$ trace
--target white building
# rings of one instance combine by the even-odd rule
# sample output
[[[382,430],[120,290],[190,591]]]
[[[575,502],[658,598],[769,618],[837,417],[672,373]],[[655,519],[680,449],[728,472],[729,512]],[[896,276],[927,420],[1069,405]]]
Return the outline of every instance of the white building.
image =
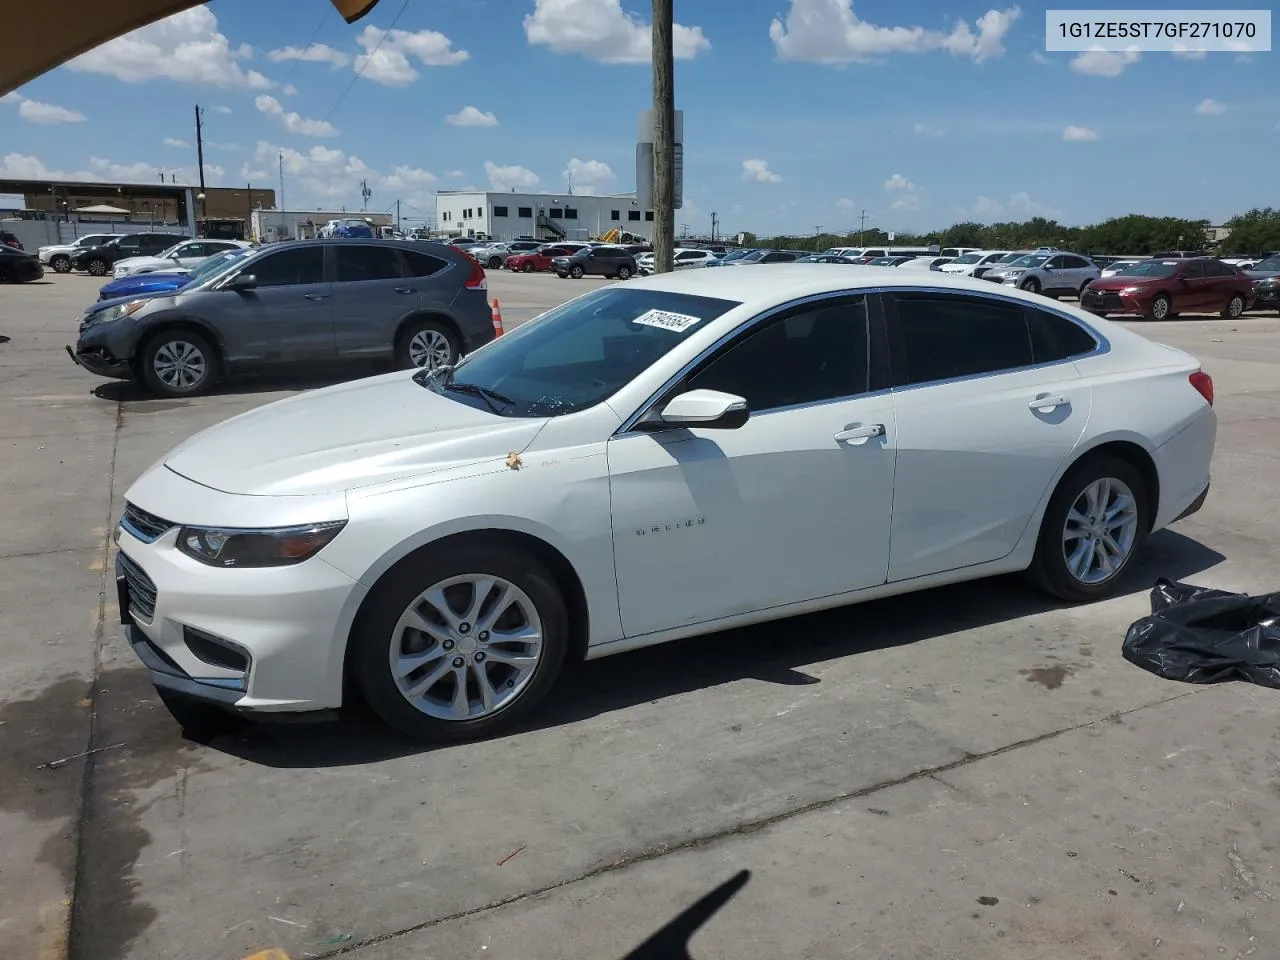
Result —
[[[483,235],[500,241],[525,237],[548,241],[567,239],[584,240],[603,236],[614,228],[646,241],[650,239],[653,226],[653,211],[639,208],[634,193],[600,196],[490,192],[484,191],[439,191],[436,195],[436,221],[441,232],[449,236],[473,237]]]

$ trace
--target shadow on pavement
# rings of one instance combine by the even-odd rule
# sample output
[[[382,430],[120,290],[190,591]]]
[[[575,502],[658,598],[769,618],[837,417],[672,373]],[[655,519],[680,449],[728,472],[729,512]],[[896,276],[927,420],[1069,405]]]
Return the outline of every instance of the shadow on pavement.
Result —
[[[803,671],[806,665],[906,644],[1054,610],[1064,606],[1013,576],[970,582],[677,641],[568,667],[542,706],[511,736],[520,736],[688,692],[748,678],[783,685],[807,685],[821,682]],[[410,740],[384,727],[362,703],[346,708],[337,721],[311,724],[243,723],[232,733],[211,739],[207,746],[251,762],[284,769],[356,765],[442,749]],[[1151,537],[1145,557],[1127,577],[1124,593],[1145,593],[1157,578],[1186,579],[1226,559],[1216,551],[1169,529]]]
[[[333,385],[389,371],[389,365],[384,369],[367,364],[350,366],[329,366],[302,374],[294,372],[271,375],[267,373],[230,377],[220,382],[210,391],[197,397],[177,399],[157,397],[135,381],[113,380],[99,384],[90,393],[104,401],[127,403],[168,404],[197,402],[211,396],[228,396],[268,392],[309,390]]]

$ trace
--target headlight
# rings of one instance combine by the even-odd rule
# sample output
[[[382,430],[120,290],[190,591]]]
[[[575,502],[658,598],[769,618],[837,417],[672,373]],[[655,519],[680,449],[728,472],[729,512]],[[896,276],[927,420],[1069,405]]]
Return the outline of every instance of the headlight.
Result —
[[[324,523],[271,529],[248,529],[183,526],[178,535],[177,546],[182,553],[210,566],[230,568],[287,566],[303,562],[318,552],[336,537],[348,522],[344,520]]]
[[[116,305],[106,309],[88,314],[84,317],[82,326],[87,326],[116,320],[132,315],[147,305],[148,301],[144,300],[137,300]]]
[[[1142,292],[1142,288],[1134,286],[1122,288],[1118,293],[1123,296],[1129,296],[1136,295]]]

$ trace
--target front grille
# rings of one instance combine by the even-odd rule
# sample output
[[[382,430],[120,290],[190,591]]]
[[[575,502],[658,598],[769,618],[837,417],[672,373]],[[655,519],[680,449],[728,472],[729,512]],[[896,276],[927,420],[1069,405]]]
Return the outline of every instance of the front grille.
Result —
[[[125,510],[120,523],[135,537],[145,543],[152,543],[177,524],[168,521],[126,502]]]
[[[121,570],[128,588],[129,614],[149,623],[156,613],[157,589],[154,583],[142,568],[122,552],[118,554]]]
[[[1086,309],[1094,310],[1119,311],[1125,308],[1119,295],[1114,293],[1108,293],[1086,290],[1080,305]]]

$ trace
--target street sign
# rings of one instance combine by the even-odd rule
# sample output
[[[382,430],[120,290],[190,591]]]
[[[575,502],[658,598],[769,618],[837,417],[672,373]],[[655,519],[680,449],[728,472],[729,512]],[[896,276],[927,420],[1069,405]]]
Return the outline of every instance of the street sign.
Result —
[[[651,209],[653,205],[653,135],[652,110],[644,110],[639,113],[636,149],[636,169],[637,205],[643,209]],[[675,210],[683,207],[683,111],[677,109],[675,113],[674,134],[674,174]]]

